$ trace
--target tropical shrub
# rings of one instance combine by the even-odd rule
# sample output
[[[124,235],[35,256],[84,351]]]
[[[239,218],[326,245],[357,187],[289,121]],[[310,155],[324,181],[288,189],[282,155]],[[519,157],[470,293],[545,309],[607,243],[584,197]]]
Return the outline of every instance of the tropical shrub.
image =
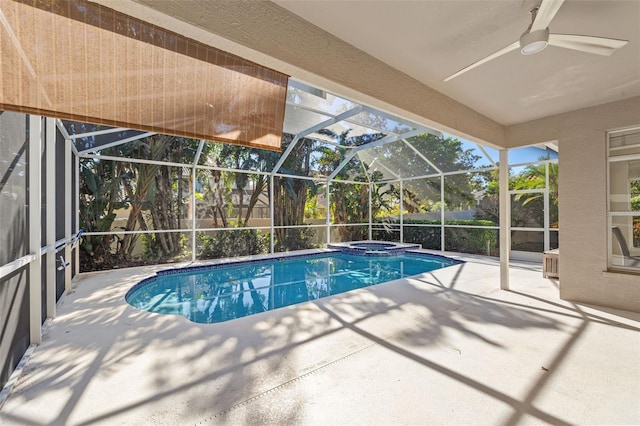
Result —
[[[488,228],[457,228],[445,227],[445,250],[474,254],[487,255],[487,242],[489,242],[490,251],[492,255],[497,253],[497,230]],[[441,226],[409,226],[413,225],[441,225],[440,220],[404,220],[403,238],[405,242],[421,244],[424,249],[440,249],[441,243]],[[454,220],[445,221],[445,225],[478,226],[493,226],[493,222],[486,220]],[[373,238],[377,240],[386,240],[389,236],[389,232],[382,230],[373,230]],[[390,223],[399,224],[395,221]]]
[[[314,231],[310,228],[282,228],[276,233],[276,237],[274,249],[275,252],[279,252],[299,250],[314,248],[319,247],[314,241]]]
[[[214,236],[211,236],[203,234],[199,236],[201,249],[199,257],[203,259],[221,258],[228,257],[243,256],[267,253],[269,248],[268,240],[268,236],[261,234],[255,229],[236,228],[226,230],[216,231]]]

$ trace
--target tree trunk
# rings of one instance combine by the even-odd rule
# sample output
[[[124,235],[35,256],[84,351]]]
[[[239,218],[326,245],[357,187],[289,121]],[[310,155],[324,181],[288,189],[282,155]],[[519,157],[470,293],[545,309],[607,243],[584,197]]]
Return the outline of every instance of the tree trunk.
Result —
[[[244,190],[241,188],[237,188],[239,192],[238,197],[238,214],[237,216],[240,223],[237,225],[241,226],[245,226],[242,222],[242,216],[244,197]]]
[[[257,176],[254,182],[254,190],[250,198],[244,221],[245,225],[249,221],[253,210],[258,201],[261,194],[267,184],[268,177],[264,176]]]

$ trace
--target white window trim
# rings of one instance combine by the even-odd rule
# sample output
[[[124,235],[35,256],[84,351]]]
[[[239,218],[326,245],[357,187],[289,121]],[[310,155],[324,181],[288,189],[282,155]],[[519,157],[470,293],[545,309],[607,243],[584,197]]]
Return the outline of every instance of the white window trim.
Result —
[[[630,217],[639,216],[640,212],[631,210],[630,197],[627,211],[611,211],[611,163],[635,160],[640,160],[640,153],[617,156],[610,156],[611,151],[616,151],[618,147],[611,147],[611,138],[622,132],[631,132],[636,131],[640,132],[640,125],[613,131],[608,131],[606,136],[607,160],[606,205],[607,211],[607,269],[613,272],[618,271],[622,272],[627,271],[631,271],[636,272],[640,271],[640,267],[635,266],[613,265],[614,256],[613,251],[613,247],[617,244],[611,231],[613,224],[613,217]],[[639,250],[633,246],[633,235],[625,235],[625,236],[631,255],[635,255]],[[630,195],[630,182],[637,179],[627,178],[627,191]]]

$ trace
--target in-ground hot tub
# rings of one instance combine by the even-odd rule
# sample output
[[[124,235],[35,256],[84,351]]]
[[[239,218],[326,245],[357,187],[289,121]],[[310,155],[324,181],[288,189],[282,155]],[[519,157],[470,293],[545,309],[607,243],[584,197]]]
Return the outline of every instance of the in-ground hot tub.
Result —
[[[413,244],[382,241],[350,241],[352,242],[334,243],[328,244],[327,248],[340,250],[344,253],[349,254],[369,256],[383,256],[400,255],[405,253],[410,250],[421,249],[421,244]]]

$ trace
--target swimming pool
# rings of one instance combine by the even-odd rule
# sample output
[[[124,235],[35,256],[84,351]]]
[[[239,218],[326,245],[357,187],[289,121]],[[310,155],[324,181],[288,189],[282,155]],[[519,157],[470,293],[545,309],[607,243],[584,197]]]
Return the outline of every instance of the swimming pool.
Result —
[[[137,284],[126,295],[127,302],[135,308],[160,314],[182,315],[193,322],[202,323],[217,323],[357,289],[411,276],[460,263],[461,262],[441,256],[412,253],[386,257],[367,257],[335,252],[335,253],[285,257],[281,258],[161,271]]]

